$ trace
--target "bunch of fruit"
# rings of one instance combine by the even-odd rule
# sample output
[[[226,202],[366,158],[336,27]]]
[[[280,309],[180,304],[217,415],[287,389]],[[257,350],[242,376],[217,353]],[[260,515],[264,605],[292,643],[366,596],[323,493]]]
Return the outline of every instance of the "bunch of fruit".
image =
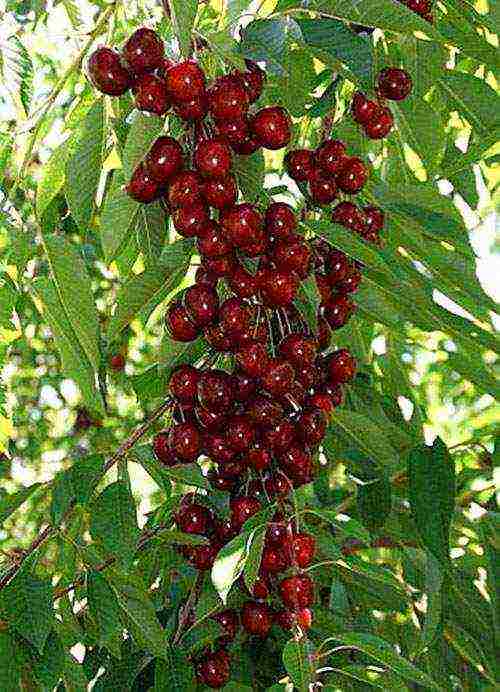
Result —
[[[355,92],[352,103],[352,114],[355,121],[362,126],[364,133],[371,139],[384,139],[391,131],[394,124],[394,119],[391,111],[388,106],[384,103],[384,99],[398,101],[402,101],[408,97],[412,89],[412,79],[406,71],[398,68],[387,68],[379,72],[377,90],[378,101],[370,100],[361,92]]]

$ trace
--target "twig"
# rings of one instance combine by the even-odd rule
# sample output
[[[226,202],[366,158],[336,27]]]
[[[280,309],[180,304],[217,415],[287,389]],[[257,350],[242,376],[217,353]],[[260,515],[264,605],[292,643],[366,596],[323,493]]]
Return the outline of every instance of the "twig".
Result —
[[[22,555],[6,574],[4,574],[0,580],[0,590],[6,586],[17,573],[26,559],[46,541],[57,529],[51,526],[46,526],[33,541],[27,550]]]
[[[204,577],[204,573],[200,571],[197,575],[196,580],[194,584],[187,600],[180,612],[179,617],[178,626],[172,642],[174,646],[178,643],[182,636],[187,625],[189,625],[191,613],[198,599]]]

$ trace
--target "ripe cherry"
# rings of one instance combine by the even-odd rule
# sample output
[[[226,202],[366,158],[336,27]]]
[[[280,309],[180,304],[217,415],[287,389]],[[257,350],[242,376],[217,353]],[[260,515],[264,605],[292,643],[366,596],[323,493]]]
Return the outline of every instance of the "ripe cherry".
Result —
[[[285,157],[285,163],[289,176],[297,182],[306,182],[312,177],[314,169],[313,152],[309,150],[304,149],[300,150],[294,150],[287,153]]]
[[[310,566],[314,558],[316,542],[313,536],[303,533],[298,533],[293,536],[292,545],[292,553],[297,566],[304,569]]]
[[[212,116],[217,120],[235,120],[244,118],[248,109],[249,101],[248,95],[242,84],[236,79],[230,76],[225,76],[217,80],[214,86],[209,93],[209,109]]]
[[[251,594],[255,599],[262,600],[267,599],[269,595],[269,586],[266,578],[261,576],[256,579]]]
[[[285,579],[281,582],[279,588],[280,594],[284,604],[288,607],[295,610],[309,607],[314,602],[314,589],[312,580],[307,576],[293,576]]]
[[[249,138],[249,128],[247,120],[243,118],[232,120],[220,120],[216,122],[216,133],[221,140],[225,141],[231,145],[237,145]]]
[[[309,397],[307,401],[308,406],[320,409],[328,416],[331,414],[335,407],[332,398],[326,393],[320,392],[316,392]]]
[[[302,446],[296,445],[292,445],[284,454],[280,456],[279,461],[280,466],[289,478],[293,481],[297,487],[311,481],[312,476],[312,457],[306,452]]]
[[[255,425],[261,428],[272,427],[278,424],[278,423],[283,417],[283,407],[276,401],[261,395],[257,395],[249,404],[247,412],[250,417],[253,421]]]
[[[296,436],[295,426],[291,422],[286,419],[283,419],[274,426],[262,434],[262,442],[276,455],[281,455],[294,443]]]
[[[231,288],[236,295],[241,298],[250,298],[256,294],[257,290],[257,283],[255,277],[250,272],[246,270],[244,266],[237,262],[229,278],[229,283]]]
[[[390,132],[394,124],[394,119],[390,110],[388,107],[379,107],[373,118],[364,127],[365,134],[372,139],[381,139],[387,136]]]
[[[262,574],[276,574],[284,571],[289,567],[290,563],[289,559],[284,550],[269,546],[264,548],[262,553],[261,566]]]
[[[195,340],[199,334],[199,329],[191,320],[186,308],[178,301],[175,301],[170,306],[167,312],[166,319],[166,326],[172,339],[182,342],[187,342]]]
[[[300,236],[294,236],[279,241],[273,246],[272,257],[278,269],[294,272],[301,278],[306,278],[310,270],[311,252],[309,244]]]
[[[267,350],[264,344],[256,342],[243,345],[235,354],[237,364],[242,371],[253,378],[260,377],[265,371],[269,359],[268,356]]]
[[[356,305],[344,295],[338,294],[333,296],[329,302],[324,307],[323,315],[331,329],[334,330],[338,329],[345,325],[356,308]]]
[[[288,392],[295,377],[295,372],[293,366],[286,360],[279,358],[273,358],[268,363],[262,377],[262,388],[271,394],[277,397],[284,395]]]
[[[313,338],[301,333],[292,332],[282,340],[279,346],[280,355],[287,360],[294,366],[312,365],[315,359],[317,352],[317,345]]]
[[[284,609],[279,611],[274,614],[274,622],[285,631],[291,630],[296,622],[296,616],[294,612]]]
[[[292,484],[290,479],[286,475],[281,472],[277,473],[273,473],[266,479],[265,484],[266,492],[270,498],[278,497],[279,498],[286,498],[290,493],[292,489]]]
[[[319,165],[328,175],[333,176],[339,171],[344,159],[346,156],[346,146],[341,140],[325,140],[316,151],[316,160]]]
[[[198,201],[188,206],[184,206],[176,208],[172,215],[174,226],[177,232],[184,237],[188,238],[197,236],[203,234],[209,221],[209,216],[206,207],[202,202]]]
[[[229,298],[221,304],[219,316],[221,324],[227,333],[234,338],[246,331],[250,325],[251,315],[250,311],[246,304],[238,297]]]
[[[325,351],[330,346],[332,334],[331,333],[331,329],[326,319],[320,314],[318,317],[318,342],[320,351]]]
[[[235,638],[239,625],[237,612],[232,609],[227,609],[211,617],[215,621],[220,625],[223,631],[224,637],[219,640],[221,644],[227,644]]]
[[[209,433],[204,436],[204,450],[207,456],[213,461],[219,464],[227,464],[234,460],[235,454],[234,450],[230,448],[227,440],[225,436],[222,432],[217,433]]]
[[[169,386],[172,396],[179,402],[185,404],[191,404],[195,402],[197,395],[197,389],[200,373],[195,367],[187,364],[183,364],[174,369],[170,377]]]
[[[384,213],[381,209],[373,205],[369,205],[362,208],[364,213],[367,231],[370,232],[379,233],[382,229],[384,225],[384,221],[385,217]]]
[[[123,55],[131,71],[135,74],[140,75],[162,67],[164,56],[164,48],[163,43],[158,35],[153,30],[143,27],[133,33],[126,43],[123,49]]]
[[[232,146],[234,152],[240,155],[248,156],[256,152],[261,146],[261,145],[254,133],[249,131],[248,136],[244,139],[237,143],[233,143]]]
[[[170,179],[168,191],[168,203],[174,208],[185,206],[190,206],[201,202],[201,190],[202,182],[199,175],[194,171],[186,170],[178,173]]]
[[[183,165],[183,150],[179,143],[171,137],[167,136],[162,136],[156,140],[146,156],[144,161],[146,170],[152,179],[160,184],[166,183],[171,177],[182,169]]]
[[[328,395],[331,399],[333,403],[334,407],[338,407],[343,403],[344,395],[342,385],[337,385],[327,382],[323,388],[324,393]]]
[[[219,543],[212,543],[207,545],[201,545],[189,547],[186,551],[188,559],[192,566],[200,571],[205,571],[210,570],[221,547]]]
[[[367,99],[365,95],[360,92],[356,92],[353,97],[351,109],[352,108],[353,119],[360,124],[365,125],[373,119],[379,108],[378,104],[375,101]]]
[[[235,178],[231,175],[227,175],[221,178],[214,178],[204,181],[202,188],[202,194],[207,204],[212,207],[221,210],[232,206],[236,203],[238,192]]]
[[[138,202],[146,204],[156,200],[159,196],[160,192],[158,184],[151,177],[142,162],[135,168],[130,181],[126,187],[126,191],[128,195]]]
[[[125,367],[125,362],[126,364],[125,357],[120,353],[116,353],[111,356],[109,360],[109,366],[112,370],[117,371],[122,371]]]
[[[299,284],[299,277],[293,273],[277,269],[266,269],[263,274],[260,281],[260,286],[263,300],[269,307],[285,307],[290,305],[296,296]]]
[[[225,431],[228,444],[235,452],[245,452],[253,442],[255,437],[255,429],[249,417],[242,415],[234,415],[227,421],[227,425]]]
[[[315,168],[309,180],[309,188],[311,197],[316,204],[323,205],[331,204],[337,196],[338,192],[336,183],[334,178],[319,168]]]
[[[182,504],[176,518],[176,522],[179,529],[184,533],[200,535],[206,535],[212,527],[213,521],[210,510],[202,505],[188,502]]]
[[[217,412],[228,411],[230,408],[233,400],[232,385],[230,376],[225,371],[213,369],[201,373],[198,385],[198,397],[201,404],[206,409]]]
[[[261,509],[261,503],[255,497],[241,496],[239,497],[231,498],[230,504],[231,520],[233,526],[239,531],[246,521]]]
[[[351,355],[347,349],[340,349],[327,357],[326,364],[330,383],[335,384],[343,384],[353,379],[356,371],[356,359]]]
[[[108,47],[100,47],[94,51],[90,57],[88,64],[88,69],[89,77],[96,88],[103,93],[112,96],[120,96],[125,93],[130,88],[132,80],[131,76],[122,63],[119,53]]]
[[[346,277],[335,286],[335,290],[340,293],[343,294],[353,293],[357,291],[360,285],[362,280],[362,276],[360,271],[355,267],[351,267],[351,268]]]
[[[304,631],[310,628],[312,624],[312,611],[308,608],[301,608],[297,613],[297,623]]]
[[[323,411],[317,408],[313,408],[308,410],[304,410],[301,414],[297,422],[297,431],[300,438],[305,444],[312,447],[320,443],[325,436],[327,423],[326,417]]]
[[[197,247],[202,257],[214,258],[224,256],[229,254],[231,250],[231,246],[221,228],[218,224],[213,221],[208,221],[198,235]]]
[[[261,443],[257,442],[252,448],[248,450],[245,456],[245,461],[248,467],[253,469],[258,472],[263,471],[269,467],[271,462],[272,457],[271,453],[267,448],[263,447]]]
[[[232,154],[230,149],[227,144],[216,139],[208,139],[200,141],[194,153],[194,162],[197,169],[203,177],[212,178],[220,178],[225,176],[230,172],[232,164]]]
[[[242,203],[223,211],[221,215],[220,221],[225,233],[232,244],[241,249],[244,249],[252,244],[259,237],[263,235],[263,217],[253,204],[247,203]]]
[[[169,445],[176,456],[183,461],[188,462],[196,461],[201,451],[201,438],[197,427],[193,423],[188,422],[175,425],[171,427],[169,435]]]
[[[211,258],[204,257],[204,264],[206,269],[215,275],[219,278],[231,276],[230,275],[233,269],[235,260],[233,254],[229,254]]]
[[[242,623],[245,630],[250,634],[263,638],[267,637],[272,624],[271,612],[269,608],[266,604],[255,602],[248,602],[244,604],[242,612]]]
[[[412,91],[412,80],[409,74],[404,70],[396,68],[386,68],[379,73],[378,78],[378,86],[381,96],[390,100],[394,100],[398,101],[406,99]]]
[[[226,418],[225,413],[210,411],[198,405],[195,409],[195,416],[197,421],[203,430],[209,432],[213,432],[220,431],[225,424]]]
[[[219,352],[229,352],[233,350],[234,343],[232,338],[226,333],[222,325],[218,324],[211,324],[204,331],[204,336],[209,345],[215,350]]]
[[[205,75],[199,66],[193,60],[187,60],[176,65],[169,69],[166,75],[167,89],[172,100],[177,103],[189,103],[196,99],[200,99],[205,93]]]
[[[159,461],[166,466],[170,467],[180,463],[176,457],[169,444],[169,437],[168,432],[160,432],[153,438],[153,449],[156,456]]]
[[[250,103],[253,103],[258,100],[262,92],[266,76],[264,71],[254,62],[250,60],[246,60],[247,71],[243,72],[236,72],[237,77],[242,83],[248,95]]]
[[[186,121],[195,121],[202,120],[208,114],[208,99],[205,93],[197,97],[194,97],[188,101],[174,103],[173,110],[177,116]]]
[[[226,651],[220,649],[212,653],[206,653],[196,667],[197,675],[199,682],[209,687],[218,689],[224,687],[230,678],[230,658]]]
[[[257,381],[245,373],[237,370],[231,375],[234,395],[235,400],[238,402],[247,402],[257,389]]]
[[[358,157],[348,157],[344,162],[337,176],[337,182],[340,189],[345,192],[350,194],[354,194],[360,191],[364,186],[368,177],[368,172],[365,163]]]
[[[332,221],[352,230],[363,235],[366,230],[366,217],[358,207],[351,202],[343,201],[338,204],[333,210],[332,215]]]
[[[294,232],[297,227],[297,220],[294,211],[288,204],[280,202],[274,202],[267,209],[265,217],[265,227],[268,234],[277,239],[286,239],[294,237]]]
[[[133,86],[133,91],[135,99],[135,105],[138,110],[153,113],[159,116],[164,115],[167,111],[170,105],[166,88],[166,84],[164,80],[152,74],[143,74],[136,79]]]
[[[274,150],[279,149],[287,145],[291,138],[291,122],[290,117],[284,108],[277,106],[263,108],[250,120],[250,127],[262,146],[268,149]]]
[[[217,291],[213,288],[196,284],[186,290],[184,297],[184,304],[191,319],[196,326],[202,328],[213,322],[217,316],[219,308],[219,300]]]

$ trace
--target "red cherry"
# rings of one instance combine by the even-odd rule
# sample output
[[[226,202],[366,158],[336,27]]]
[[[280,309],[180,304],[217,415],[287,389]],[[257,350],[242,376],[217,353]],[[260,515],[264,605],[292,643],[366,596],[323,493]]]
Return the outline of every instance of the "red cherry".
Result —
[[[230,679],[230,657],[222,648],[212,653],[205,653],[202,660],[196,665],[196,672],[199,682],[211,688],[223,688]]]
[[[258,577],[255,582],[252,590],[251,595],[256,599],[264,600],[268,598],[269,594],[269,588],[267,580],[265,577]]]
[[[249,203],[243,203],[222,211],[220,221],[226,235],[232,244],[241,249],[244,249],[253,243],[255,239],[263,235],[263,220],[262,216],[255,206]]]
[[[297,613],[297,623],[304,631],[310,628],[312,624],[312,611],[308,608],[302,608]]]
[[[169,445],[169,437],[168,432],[160,432],[153,438],[153,449],[156,456],[159,461],[166,466],[170,467],[180,463],[171,449]]]
[[[187,206],[183,206],[175,209],[172,215],[174,226],[177,232],[184,237],[188,238],[200,235],[204,232],[209,221],[209,216],[206,208],[203,203],[198,201],[191,205]]]
[[[235,415],[228,420],[225,432],[229,446],[236,452],[245,452],[253,442],[255,437],[255,430],[253,424],[247,416],[241,415]]]
[[[242,371],[251,377],[260,377],[264,372],[267,366],[268,360],[268,355],[266,347],[261,343],[256,342],[256,343],[245,344],[235,354],[237,364]]]
[[[226,544],[236,536],[236,532],[229,519],[226,519],[215,523],[215,533],[218,539],[221,543]]]
[[[230,76],[225,76],[217,80],[214,86],[209,93],[209,109],[212,116],[217,120],[236,120],[244,117],[248,109],[249,101],[248,95],[244,88],[237,80]]]
[[[347,257],[343,252],[333,249],[328,258],[328,271],[327,278],[329,285],[334,287],[341,281],[345,279],[351,268],[350,262]]]
[[[332,399],[327,393],[317,392],[312,395],[308,398],[307,402],[310,407],[321,409],[328,417],[331,413],[335,407]]]
[[[210,570],[220,549],[220,544],[216,543],[206,545],[202,545],[189,547],[186,551],[188,559],[194,568],[200,571],[205,571]]]
[[[232,164],[232,154],[230,148],[224,143],[215,139],[207,139],[201,141],[196,148],[194,155],[194,162],[197,169],[203,177],[214,178],[220,178],[225,176],[230,172]]]
[[[206,535],[212,527],[213,521],[210,510],[199,504],[186,502],[181,505],[180,510],[176,516],[176,523],[179,529],[185,533],[199,535]]]
[[[283,417],[283,407],[276,401],[258,394],[250,403],[248,407],[248,414],[256,426],[263,428],[275,426]]]
[[[131,76],[127,70],[123,65],[119,54],[111,48],[105,47],[100,47],[93,52],[88,62],[88,73],[90,79],[96,88],[103,93],[112,96],[121,96],[130,88],[132,80]]]
[[[278,497],[283,499],[289,495],[292,489],[292,485],[289,479],[281,472],[279,473],[271,474],[267,480],[266,478],[265,484],[266,492],[270,498]]]
[[[250,311],[245,303],[238,297],[229,298],[221,304],[219,316],[221,325],[230,336],[236,337],[247,329],[250,325],[251,315]]]
[[[214,258],[224,256],[229,254],[231,250],[231,247],[220,226],[212,221],[208,221],[199,234],[197,245],[200,254],[205,258]]]
[[[394,124],[394,118],[389,108],[385,107],[379,107],[379,108],[372,118],[364,127],[365,134],[371,139],[381,139],[386,137],[392,129]]]
[[[162,67],[164,56],[164,48],[163,43],[158,35],[153,30],[143,27],[133,33],[126,43],[123,49],[123,55],[132,72],[139,75]]]
[[[232,498],[230,502],[231,522],[234,527],[239,531],[242,527],[244,523],[261,509],[261,503],[253,497],[241,496],[240,497]]]
[[[146,170],[153,180],[162,185],[167,182],[170,178],[182,169],[184,161],[182,148],[176,140],[167,136],[162,136],[156,140],[146,156],[144,161]]]
[[[261,146],[260,142],[257,138],[253,133],[249,131],[248,137],[235,144],[231,145],[235,153],[246,156],[250,155],[256,152]]]
[[[285,307],[290,305],[296,296],[299,284],[299,278],[296,274],[276,269],[269,269],[264,272],[260,282],[262,297],[265,303],[271,307]]]
[[[309,180],[309,188],[311,197],[316,204],[323,205],[331,204],[337,196],[338,192],[336,183],[334,178],[327,174],[321,168],[315,168]]]
[[[337,177],[337,182],[340,189],[345,192],[350,194],[354,194],[360,191],[364,186],[368,177],[368,172],[365,163],[358,157],[348,157],[344,162]]]
[[[316,357],[317,351],[317,345],[313,338],[301,333],[291,333],[282,340],[279,346],[280,355],[287,360],[294,366],[312,365]]]
[[[315,275],[316,283],[320,297],[323,303],[326,303],[330,300],[332,291],[326,276],[316,271]]]
[[[160,116],[165,114],[169,108],[170,104],[166,88],[166,84],[164,80],[152,74],[142,74],[135,81],[133,87],[136,108],[141,111],[150,112]]]
[[[292,552],[297,566],[304,569],[310,566],[314,558],[316,542],[313,536],[303,533],[299,533],[294,535],[292,542]]]
[[[324,391],[331,399],[335,408],[339,406],[343,403],[344,393],[341,385],[337,385],[327,382],[324,386]]]
[[[318,341],[319,347],[321,351],[325,351],[330,345],[331,339],[331,329],[326,319],[320,315],[318,317]]]
[[[379,208],[372,205],[369,205],[362,208],[365,215],[366,226],[369,233],[370,232],[379,233],[382,229],[384,225],[385,216],[383,211]]]
[[[211,272],[219,278],[231,276],[234,265],[234,256],[231,254],[211,258],[204,257],[204,263],[207,270]]]
[[[356,92],[353,97],[351,109],[352,108],[353,119],[360,124],[365,125],[371,121],[377,112],[379,107],[375,101],[367,99],[364,94],[360,92]]]
[[[225,371],[212,369],[208,371],[202,372],[198,384],[198,397],[201,405],[209,410],[217,412],[227,411],[230,409],[233,399],[232,385],[230,376]]]
[[[195,416],[198,423],[206,432],[215,432],[220,431],[225,424],[226,420],[226,415],[222,412],[211,411],[200,406],[195,408]]]
[[[314,170],[313,152],[309,150],[304,149],[300,150],[294,150],[287,153],[285,157],[285,163],[289,176],[297,182],[306,182],[312,177]]]
[[[332,298],[324,307],[324,316],[329,325],[332,330],[338,329],[345,325],[356,308],[356,305],[344,295],[339,294],[332,297]]]
[[[261,95],[266,77],[265,72],[254,62],[250,60],[246,60],[247,71],[243,72],[236,71],[235,75],[241,82],[248,95],[250,103],[254,103]]]
[[[198,174],[193,171],[186,170],[178,173],[170,179],[168,190],[168,202],[174,208],[193,205],[201,202],[201,188],[202,182]]]
[[[274,616],[274,622],[285,631],[291,630],[296,622],[296,617],[294,613],[288,610],[281,610],[276,612]]]
[[[250,120],[250,127],[262,146],[265,148],[273,150],[279,149],[287,145],[291,138],[291,122],[289,114],[284,108],[277,106],[263,108]]]
[[[178,104],[191,102],[195,99],[199,99],[205,95],[205,75],[199,66],[191,60],[187,60],[176,65],[169,69],[166,76],[167,88],[171,99]]]
[[[219,308],[219,300],[217,291],[213,288],[196,284],[186,290],[184,297],[184,304],[191,319],[196,326],[202,328],[213,322],[217,316]]]
[[[265,547],[262,553],[261,568],[263,574],[276,574],[284,571],[290,566],[290,562],[284,551],[277,548],[269,547]]]
[[[297,220],[293,209],[287,204],[279,202],[274,202],[267,209],[265,217],[265,227],[268,234],[278,239],[288,239],[294,237],[294,232],[297,227]]]
[[[280,595],[285,605],[290,608],[295,610],[309,607],[314,602],[314,589],[312,580],[307,576],[293,576],[285,579],[281,582],[279,587]]]
[[[351,202],[344,201],[337,204],[332,213],[332,221],[361,234],[365,233],[366,227],[366,217],[356,205]]]
[[[227,609],[212,616],[212,619],[218,623],[221,627],[224,635],[223,639],[223,643],[226,644],[230,642],[235,638],[239,625],[237,612],[232,609]]]
[[[250,449],[248,451],[245,456],[246,465],[256,471],[263,471],[269,467],[271,462],[272,456],[270,451],[264,447],[258,442]]]
[[[288,392],[295,377],[295,372],[293,366],[286,360],[279,358],[274,358],[269,361],[262,377],[262,388],[277,397],[284,395]]]
[[[307,364],[295,367],[296,379],[304,388],[308,390],[312,388],[318,384],[318,380],[319,378],[317,370],[315,367]]]
[[[160,193],[158,184],[152,179],[146,170],[144,164],[140,163],[135,169],[133,173],[130,181],[126,187],[126,191],[128,195],[138,202],[147,204],[157,199]]]
[[[412,91],[412,80],[409,74],[404,70],[396,68],[386,68],[379,73],[378,78],[378,86],[381,96],[390,100],[394,100],[398,101],[406,99]]]
[[[281,548],[287,547],[289,540],[288,534],[288,530],[286,525],[282,523],[274,523],[269,525],[266,534],[266,544]]]
[[[156,72],[160,77],[165,78],[167,73],[171,68],[175,66],[175,62],[172,60],[168,58],[163,58],[163,59],[160,66],[156,69]]]
[[[204,119],[208,112],[208,100],[206,95],[204,92],[201,96],[194,97],[187,101],[174,103],[173,109],[176,115],[180,118],[186,121],[198,121]]]
[[[232,120],[218,120],[215,125],[218,137],[231,145],[238,145],[249,138],[249,129],[247,120],[243,118]]]
[[[430,14],[432,6],[431,0],[403,0],[404,4],[408,6],[412,11],[422,16]]]
[[[202,189],[202,194],[207,204],[212,207],[221,210],[232,206],[236,203],[238,191],[235,178],[231,175],[227,175],[221,178],[214,178],[204,181]]]
[[[169,386],[172,396],[179,402],[185,404],[191,404],[195,402],[197,394],[197,387],[200,375],[199,371],[193,366],[187,364],[183,364],[175,368],[170,377]]]
[[[340,282],[335,286],[335,290],[342,294],[346,294],[353,293],[357,291],[360,285],[362,278],[360,271],[352,266],[347,276]]]
[[[316,161],[325,172],[330,176],[336,175],[340,168],[346,155],[346,146],[341,140],[325,140],[316,151]]]
[[[225,462],[220,462],[218,470],[219,475],[224,478],[238,479],[242,477],[246,470],[246,466],[244,460],[240,458],[234,458],[229,461]]]
[[[118,353],[111,356],[109,360],[109,365],[112,370],[117,371],[122,371],[124,368],[126,363],[125,358],[122,354]]]
[[[226,332],[222,325],[218,324],[214,324],[208,326],[204,331],[204,336],[206,340],[213,349],[219,352],[229,352],[233,350],[233,340]]]
[[[186,309],[179,301],[174,301],[170,306],[167,312],[166,319],[166,326],[172,339],[182,342],[187,342],[195,340],[199,334],[199,328],[192,322]]]
[[[356,372],[356,359],[351,355],[347,349],[341,349],[336,351],[327,358],[326,365],[330,383],[335,384],[343,384],[353,379]]]
[[[289,420],[284,419],[277,423],[276,426],[264,432],[262,436],[263,442],[274,454],[281,455],[294,443],[296,435],[295,427]]]
[[[318,408],[313,408],[302,412],[297,422],[297,431],[300,438],[305,444],[312,447],[320,443],[324,438],[326,432],[327,422],[326,416],[322,410]]]
[[[173,426],[170,430],[169,437],[169,445],[176,456],[183,461],[190,462],[196,461],[201,451],[201,440],[199,432],[195,424],[187,422]]]
[[[229,284],[233,292],[240,298],[250,298],[256,294],[257,290],[257,284],[255,276],[246,270],[244,266],[238,263],[235,266],[229,278]]]
[[[312,478],[312,458],[300,445],[292,445],[279,459],[280,466],[294,483],[294,485],[299,486],[309,482]]]
[[[228,464],[234,459],[235,453],[233,449],[229,447],[226,437],[221,431],[220,433],[210,433],[205,435],[204,440],[204,453],[214,462],[220,464]],[[224,477],[224,474],[220,473],[220,476]]]
[[[291,272],[295,272],[300,278],[306,278],[310,270],[311,254],[311,250],[309,244],[300,236],[294,236],[277,242],[273,247],[272,253],[272,257],[276,265],[279,269]]]
[[[235,400],[239,402],[246,402],[255,392],[257,388],[257,381],[249,376],[245,373],[240,371],[235,371],[232,376],[232,384]]]
[[[243,627],[249,634],[258,636],[262,638],[267,637],[272,624],[271,612],[268,606],[262,603],[254,602],[248,602],[244,604],[242,612],[242,621]]]

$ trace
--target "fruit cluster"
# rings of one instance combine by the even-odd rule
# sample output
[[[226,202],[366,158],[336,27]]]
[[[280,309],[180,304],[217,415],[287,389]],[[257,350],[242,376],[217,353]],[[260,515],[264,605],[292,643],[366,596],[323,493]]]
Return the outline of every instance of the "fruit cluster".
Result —
[[[431,0],[398,0],[401,2],[414,12],[430,23],[432,24],[434,20],[432,12],[432,4]]]

